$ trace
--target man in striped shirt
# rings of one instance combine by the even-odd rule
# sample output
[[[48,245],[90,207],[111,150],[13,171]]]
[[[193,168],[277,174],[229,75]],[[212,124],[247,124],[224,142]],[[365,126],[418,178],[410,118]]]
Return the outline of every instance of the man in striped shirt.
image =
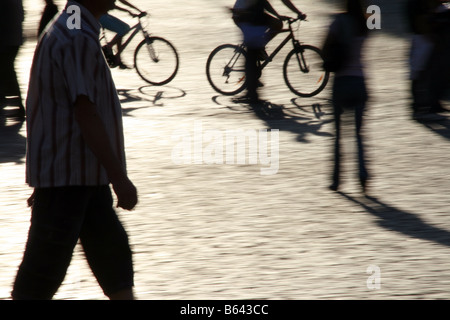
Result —
[[[31,224],[23,260],[19,268],[12,294],[13,299],[51,299],[63,281],[76,243],[80,240],[90,266],[105,294],[111,299],[133,299],[133,273],[132,256],[128,241],[128,237],[113,208],[110,182],[118,199],[117,206],[130,211],[137,203],[137,190],[127,176],[126,170],[121,108],[111,74],[103,56],[99,40],[100,27],[98,18],[114,7],[114,0],[80,0],[68,2],[66,8],[41,39],[36,49],[31,72],[27,102],[27,183],[35,189],[33,198]],[[79,18],[79,25],[72,22]]]

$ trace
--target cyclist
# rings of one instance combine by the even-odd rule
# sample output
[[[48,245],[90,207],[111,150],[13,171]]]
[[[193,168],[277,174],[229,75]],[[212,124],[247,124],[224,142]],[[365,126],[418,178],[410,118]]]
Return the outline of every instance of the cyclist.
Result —
[[[100,17],[100,23],[103,28],[107,29],[116,33],[116,37],[107,45],[111,48],[116,44],[118,48],[118,51],[115,57],[117,65],[122,69],[128,69],[129,67],[124,64],[121,59],[120,50],[123,38],[131,29],[129,25],[121,20],[107,13]],[[117,0],[121,3],[141,13],[139,9],[127,1],[125,0]],[[114,8],[115,9],[126,12],[133,16],[136,16],[129,10],[115,5]]]
[[[267,54],[264,49],[267,43],[277,35],[282,30],[283,22],[287,17],[281,16],[273,7],[268,0],[237,0],[232,10],[233,14],[233,19],[237,26],[243,31],[244,41],[247,47],[246,71],[247,85],[247,97],[251,103],[259,101],[257,87],[263,85],[259,81],[260,73],[257,67],[257,60],[267,58]],[[307,16],[295,7],[291,0],[281,0],[283,4],[287,6],[292,11],[297,14],[300,19],[305,20]]]
[[[264,29],[264,39],[266,44],[282,30],[283,25],[282,20],[285,20],[287,17],[280,15],[273,7],[268,0],[237,0],[232,10],[233,12],[233,20],[244,33],[245,34],[249,26],[260,26],[263,31]],[[302,13],[292,2],[291,0],[281,0],[283,4],[287,6],[292,11],[302,20],[306,19],[306,14]]]

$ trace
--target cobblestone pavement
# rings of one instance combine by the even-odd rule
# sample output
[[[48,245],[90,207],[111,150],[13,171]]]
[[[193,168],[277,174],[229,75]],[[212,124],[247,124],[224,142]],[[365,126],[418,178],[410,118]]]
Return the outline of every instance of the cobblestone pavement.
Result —
[[[161,87],[149,86],[139,78],[134,70],[112,70],[123,105],[129,172],[139,191],[140,202],[133,212],[118,211],[129,233],[134,253],[136,276],[136,294],[139,299],[448,299],[450,290],[450,220],[448,216],[450,173],[447,157],[450,151],[450,120],[424,124],[412,121],[410,116],[406,58],[409,40],[402,24],[401,1],[374,1],[382,10],[382,29],[374,32],[367,46],[366,61],[371,98],[366,118],[365,132],[372,179],[368,197],[362,196],[355,178],[354,145],[351,133],[347,137],[344,182],[340,193],[329,192],[333,130],[329,100],[330,86],[315,98],[298,98],[287,89],[282,78],[283,51],[264,72],[262,98],[283,109],[283,119],[264,119],[231,98],[219,95],[209,86],[205,73],[205,62],[212,49],[225,42],[238,43],[239,34],[224,6],[232,5],[232,0],[151,0],[135,0],[136,4],[152,13],[149,26],[155,34],[167,38],[176,46],[181,58],[180,70],[173,82]],[[0,126],[0,298],[9,299],[11,285],[22,256],[30,215],[26,200],[31,191],[24,183],[25,124],[8,121]],[[279,129],[279,171],[273,175],[261,175],[262,164],[231,165],[177,164],[172,160],[178,129],[193,133],[200,123],[205,131]],[[81,249],[77,247],[66,279],[55,299],[105,299],[85,261]],[[300,35],[304,42],[319,46],[332,12],[336,9],[335,1],[294,1],[309,16],[309,22],[302,23]],[[31,37],[23,46],[17,61],[20,81],[25,95],[35,39]],[[379,289],[368,289],[368,266],[378,266],[382,281]],[[27,11],[26,29],[31,35],[41,7]],[[320,112],[313,113],[314,104],[320,104]],[[281,12],[287,12],[274,0]],[[24,2],[30,8],[32,0]]]

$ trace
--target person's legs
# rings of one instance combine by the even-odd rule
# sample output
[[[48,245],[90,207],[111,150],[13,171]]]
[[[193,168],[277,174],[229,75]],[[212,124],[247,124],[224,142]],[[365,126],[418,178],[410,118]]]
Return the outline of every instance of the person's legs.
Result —
[[[355,107],[355,119],[356,133],[358,153],[359,175],[361,185],[365,190],[368,177],[368,174],[366,166],[365,159],[364,145],[361,131],[362,127],[363,119],[363,115],[365,107],[365,101],[360,101]]]
[[[123,63],[121,59],[121,49],[123,38],[131,29],[129,25],[121,20],[109,14],[106,14],[101,16],[99,21],[103,28],[115,32],[116,34],[112,41],[109,42],[109,45],[112,47],[117,44],[117,55],[116,53],[117,64],[122,68],[127,68]]]
[[[1,73],[0,82],[0,105],[4,106],[9,105],[18,107],[19,109],[16,113],[16,115],[22,117],[25,115],[25,111],[22,100],[22,97],[15,69],[15,60],[19,50],[19,46],[14,46],[12,47],[7,47],[1,50],[0,51],[0,75]],[[12,99],[6,99],[6,97],[15,97]]]
[[[87,209],[85,218],[80,235],[80,239],[88,262],[93,272],[104,292],[110,299],[133,299],[133,274],[132,253],[130,248],[127,234],[117,216],[113,207],[113,201],[110,189],[107,185],[102,187],[98,187]]]
[[[63,281],[71,260],[74,248],[78,240],[85,209],[88,204],[90,196],[90,188],[80,187],[63,187],[61,188],[39,188],[35,190],[30,229],[23,259],[18,271],[13,288],[12,298],[18,300],[22,299],[45,300],[52,298]]]
[[[330,185],[330,189],[335,191],[339,188],[340,172],[340,164],[341,154],[340,149],[341,127],[341,116],[343,112],[343,105],[344,101],[342,95],[342,79],[336,77],[333,84],[332,99],[334,116],[335,130],[335,136],[333,152],[334,156],[334,163],[332,177],[332,184]]]
[[[244,43],[247,49],[247,53],[245,65],[247,88],[247,97],[250,101],[250,103],[255,103],[259,101],[258,89],[261,72],[258,66],[258,58],[260,55],[261,50],[263,50],[265,43],[265,34],[266,28],[265,26],[255,25],[248,23],[239,23],[238,25],[241,30],[243,34],[244,39]]]
[[[340,102],[333,101],[334,116],[335,130],[334,153],[334,164],[332,178],[332,183],[330,189],[335,191],[339,188],[340,172],[340,161],[341,157],[340,148],[341,126],[341,120],[342,108],[339,103]]]
[[[258,77],[259,79],[258,72],[257,59],[260,49],[256,48],[248,47],[247,50],[246,68],[247,88],[247,96],[251,102],[256,102],[260,99],[257,91],[258,85]]]
[[[365,184],[368,177],[368,173],[366,168],[364,152],[364,147],[362,134],[363,120],[364,113],[366,104],[368,97],[365,83],[364,78],[360,77],[354,77],[350,80],[353,82],[351,85],[354,91],[354,96],[353,105],[355,112],[355,131],[357,143],[358,153],[359,177],[362,187],[365,188]]]
[[[437,113],[442,112],[447,110],[441,106],[441,101],[443,98],[448,85],[450,70],[450,66],[449,57],[450,53],[449,46],[446,42],[446,38],[447,37],[443,36],[439,39],[441,40],[439,44],[435,46],[433,53],[430,60],[430,80],[429,84],[430,104],[430,112],[434,112]]]
[[[336,128],[336,133],[334,149],[334,159],[333,182],[330,188],[333,190],[337,190],[339,185],[340,163],[341,154],[340,149],[341,123],[341,115],[345,109],[354,111],[355,115],[355,120],[356,136],[358,151],[358,169],[360,181],[364,189],[365,187],[368,176],[365,162],[363,140],[361,131],[362,129],[364,109],[367,98],[367,93],[364,78],[360,77],[336,77],[333,87],[333,100],[335,124]]]

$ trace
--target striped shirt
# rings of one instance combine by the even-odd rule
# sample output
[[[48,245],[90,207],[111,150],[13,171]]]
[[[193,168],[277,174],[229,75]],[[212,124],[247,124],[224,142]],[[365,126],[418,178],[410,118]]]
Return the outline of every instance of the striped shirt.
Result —
[[[27,158],[26,181],[31,187],[90,186],[110,184],[106,171],[84,141],[78,124],[74,115],[74,104],[78,96],[85,95],[94,104],[103,121],[114,151],[125,169],[125,156],[121,107],[109,68],[104,58],[99,40],[100,25],[93,15],[85,8],[76,2],[68,1],[66,9],[73,4],[81,8],[81,28],[69,28],[67,21],[71,15],[64,10],[55,22],[42,37],[37,46],[33,60],[27,98]]]

